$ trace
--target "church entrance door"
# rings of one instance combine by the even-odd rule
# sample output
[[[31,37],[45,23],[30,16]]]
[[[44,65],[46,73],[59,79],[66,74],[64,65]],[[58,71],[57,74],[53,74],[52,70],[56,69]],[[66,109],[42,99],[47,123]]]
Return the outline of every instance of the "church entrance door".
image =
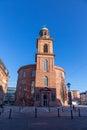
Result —
[[[43,106],[48,106],[49,105],[48,100],[48,94],[44,94],[43,97]]]

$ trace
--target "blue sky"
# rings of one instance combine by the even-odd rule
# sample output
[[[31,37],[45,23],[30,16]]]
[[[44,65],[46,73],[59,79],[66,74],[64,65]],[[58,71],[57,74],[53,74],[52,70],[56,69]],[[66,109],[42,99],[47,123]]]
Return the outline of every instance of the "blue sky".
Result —
[[[87,90],[87,1],[85,0],[43,0],[45,1],[37,0],[31,0],[33,1],[27,0],[0,0],[0,58],[2,59],[9,71],[10,77],[9,82],[9,86],[13,86],[12,87],[16,86],[17,80],[17,75],[18,77],[17,71],[21,66],[29,64],[33,64],[35,63],[36,43],[36,39],[39,35],[39,32],[41,28],[42,28],[44,24],[49,30],[51,34],[51,37],[54,38],[54,44],[53,42],[54,52],[56,56],[55,59],[55,65],[60,66],[64,68],[66,72],[66,83],[70,82],[71,84],[71,89],[81,90],[79,91],[82,92],[86,90]]]

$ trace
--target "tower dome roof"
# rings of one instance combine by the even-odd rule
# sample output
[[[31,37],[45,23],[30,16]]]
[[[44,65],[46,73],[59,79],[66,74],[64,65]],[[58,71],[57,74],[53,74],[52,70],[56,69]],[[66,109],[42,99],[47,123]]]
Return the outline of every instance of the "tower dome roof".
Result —
[[[45,38],[49,38],[50,37],[50,33],[47,27],[46,26],[42,26],[44,27],[40,30],[40,37]]]
[[[48,30],[48,28],[44,26],[41,30]]]

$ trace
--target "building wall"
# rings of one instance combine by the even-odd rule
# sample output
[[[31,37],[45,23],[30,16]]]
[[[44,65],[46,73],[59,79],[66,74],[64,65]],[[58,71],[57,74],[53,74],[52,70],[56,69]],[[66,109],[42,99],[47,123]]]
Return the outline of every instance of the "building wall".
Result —
[[[42,83],[41,81],[42,85],[41,83],[40,86],[38,84],[38,88],[35,84],[34,87],[34,91],[35,91],[33,95],[31,93],[31,84],[33,80],[35,83],[36,79],[35,81],[36,77],[36,74],[33,78],[32,75],[32,71],[35,70],[36,72],[36,65],[29,65],[27,66],[21,67],[18,71],[18,79],[17,83],[16,96],[16,105],[21,105],[23,103],[21,99],[22,99],[22,96],[23,96],[25,104],[26,105],[31,105],[44,106],[39,102],[35,103],[34,100],[35,102],[35,93],[40,91],[42,89],[46,87],[47,86],[43,86],[43,82],[44,72],[42,72],[42,75],[39,76],[43,78],[41,79],[37,78],[37,79],[39,83],[42,79]],[[65,94],[66,90],[65,79],[65,73],[63,69],[59,67],[55,66],[54,67],[54,72],[53,70],[54,75],[52,75],[52,80],[48,86],[50,87],[47,87],[51,90],[52,90],[51,94],[53,91],[56,93],[56,101],[54,102],[51,101],[50,104],[50,106],[64,105],[68,104],[65,102],[63,105],[63,101],[64,97],[66,101],[66,99],[63,94]],[[24,94],[22,95],[22,87],[24,83]],[[25,77],[23,77],[23,72],[27,72],[26,73]],[[48,75],[49,80],[50,79],[50,75]],[[51,99],[51,95],[50,93],[50,101]],[[52,85],[51,83],[52,81]]]
[[[0,102],[2,102],[5,94],[7,90],[8,84],[9,75],[7,70],[4,65],[2,61],[0,59]]]
[[[43,86],[43,80],[44,76],[50,77],[49,78],[49,88],[51,88],[55,86],[55,81],[54,83],[55,79],[54,77],[55,77],[54,65],[53,64],[53,57],[52,56],[48,56],[48,57],[43,55],[39,55],[37,61],[37,63],[40,63],[37,65],[36,72],[36,85],[34,86],[41,87]],[[46,73],[44,70],[43,64],[45,59],[49,60],[48,61],[49,67],[48,66],[48,70]],[[53,67],[51,67],[52,65]],[[45,87],[45,86],[44,85],[44,87]]]
[[[80,93],[80,101],[82,105],[87,105],[87,91],[86,91],[82,93]]]
[[[32,76],[32,71],[35,71],[36,67],[35,63],[34,65],[29,65],[21,67],[18,71],[18,78],[16,92],[16,103],[15,101],[16,105],[21,105],[23,102],[24,99],[25,105],[34,105],[34,96],[35,95],[31,94],[31,89],[32,81],[36,82],[35,81],[35,76]],[[23,75],[24,71],[26,73],[24,77]]]
[[[8,84],[8,76],[0,66],[0,86],[2,86],[3,92],[6,93]]]
[[[72,98],[72,100],[80,99],[80,91],[78,90],[71,90]]]
[[[8,87],[7,91],[4,97],[4,104],[9,104],[14,105],[15,101],[15,96],[16,88],[14,87]]]
[[[55,77],[55,81],[56,85],[55,84],[56,88],[56,93],[57,101],[58,105],[60,101],[60,104],[65,105],[67,105],[67,95],[66,86],[65,77],[65,73],[64,69],[63,69],[60,67],[55,66],[55,75],[56,73]]]
[[[47,38],[47,40],[45,39],[44,41],[44,38],[38,38],[37,46],[38,50],[38,53],[42,54],[41,53],[43,54],[43,48],[44,42],[47,43],[48,47],[49,47],[48,52],[49,54],[53,54],[53,50],[52,43],[53,39],[49,39],[49,42]]]

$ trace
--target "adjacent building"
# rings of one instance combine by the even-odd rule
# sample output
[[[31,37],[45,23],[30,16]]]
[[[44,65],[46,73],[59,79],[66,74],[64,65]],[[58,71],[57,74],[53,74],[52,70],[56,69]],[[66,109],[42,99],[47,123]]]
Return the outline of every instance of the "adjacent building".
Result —
[[[82,105],[87,105],[87,91],[80,93],[80,101]]]
[[[80,103],[80,91],[78,90],[71,90],[72,102],[72,104],[76,104],[76,105]]]
[[[7,104],[14,105],[15,101],[15,97],[16,87],[8,87],[7,91],[4,98],[4,104]]]
[[[76,100],[80,99],[80,91],[78,90],[71,90],[72,98],[72,100]]]
[[[50,37],[50,33],[48,29],[49,28],[43,27],[40,31],[39,36],[36,43],[37,51],[35,56],[35,60],[36,64],[26,65],[19,68],[18,72],[18,76],[16,94],[16,105],[20,105],[23,103],[30,106],[32,105],[35,106],[55,106],[66,105],[67,103],[67,95],[65,77],[65,71],[63,68],[54,65],[54,61],[55,55],[53,51],[53,42],[54,42],[53,38]]]
[[[8,84],[9,74],[7,69],[1,59],[0,60],[0,104],[2,104],[4,97],[5,94],[7,90]]]

